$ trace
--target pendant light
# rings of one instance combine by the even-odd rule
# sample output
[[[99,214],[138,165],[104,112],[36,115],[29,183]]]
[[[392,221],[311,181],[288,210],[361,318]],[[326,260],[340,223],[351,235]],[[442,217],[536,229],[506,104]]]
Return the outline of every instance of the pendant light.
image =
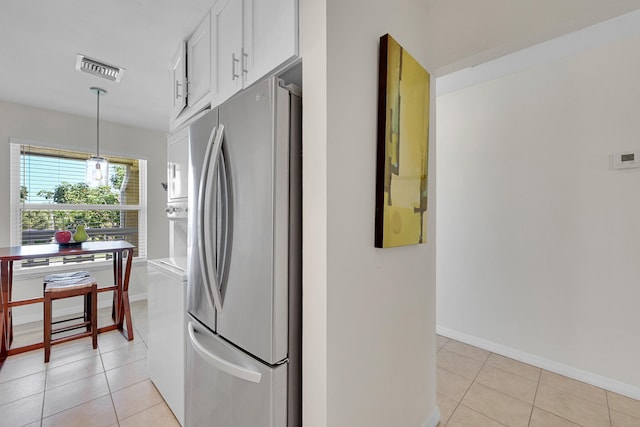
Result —
[[[100,135],[99,127],[100,103],[100,95],[106,95],[106,91],[104,89],[96,87],[91,87],[90,90],[96,93],[97,99],[97,119],[96,123],[97,137],[96,135],[97,144],[96,155],[89,158],[86,162],[86,183],[91,186],[99,186],[108,185],[108,161],[105,157],[100,157],[99,147]]]

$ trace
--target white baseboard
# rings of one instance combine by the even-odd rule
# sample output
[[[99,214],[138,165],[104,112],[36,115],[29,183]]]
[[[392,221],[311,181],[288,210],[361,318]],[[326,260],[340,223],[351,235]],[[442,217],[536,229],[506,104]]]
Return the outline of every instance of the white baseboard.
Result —
[[[434,411],[430,417],[422,424],[422,427],[435,427],[437,426],[441,419],[441,415],[438,407],[436,405],[436,407]]]
[[[596,386],[637,400],[640,400],[640,388],[629,384],[570,366],[562,363],[490,341],[470,335],[437,325],[436,330],[437,334],[471,345],[484,349],[491,352],[535,366],[570,378]]]
[[[43,312],[41,310],[35,313],[22,315],[15,319],[14,326],[34,322],[43,322]],[[83,306],[80,304],[72,306],[56,309],[54,315],[56,317],[60,317],[79,313],[83,311]],[[130,303],[145,300],[147,299],[147,293],[140,293],[142,294],[130,295]],[[112,305],[111,301],[98,303],[98,309],[108,308]]]

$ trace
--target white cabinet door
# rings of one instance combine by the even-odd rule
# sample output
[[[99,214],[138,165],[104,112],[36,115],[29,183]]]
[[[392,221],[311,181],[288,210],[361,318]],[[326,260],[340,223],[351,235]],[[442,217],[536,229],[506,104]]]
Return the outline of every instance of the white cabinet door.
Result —
[[[182,111],[186,106],[186,47],[184,42],[181,43],[179,48],[173,59],[170,74],[172,87],[171,91],[172,95],[171,106],[171,118],[175,119]]]
[[[210,59],[211,51],[211,42],[210,38],[211,32],[210,16],[209,13],[194,32],[187,42],[187,57],[188,65],[187,69],[188,77],[188,105],[192,107],[202,100],[204,96],[208,94],[210,90],[211,77],[210,72],[211,63]]]
[[[279,66],[298,56],[298,0],[244,0],[245,7],[244,16],[244,42],[245,64],[244,87],[247,87],[265,76]]]
[[[211,12],[212,56],[212,106],[218,105],[242,88],[242,77],[243,51],[242,38],[243,0],[219,0],[214,6]]]
[[[212,67],[212,106],[219,105],[235,93],[249,86],[298,56],[298,0],[218,0],[211,11]]]
[[[168,137],[167,166],[168,192],[168,202],[174,202],[178,200],[187,198],[188,194],[188,159],[189,137],[189,128],[186,127]]]

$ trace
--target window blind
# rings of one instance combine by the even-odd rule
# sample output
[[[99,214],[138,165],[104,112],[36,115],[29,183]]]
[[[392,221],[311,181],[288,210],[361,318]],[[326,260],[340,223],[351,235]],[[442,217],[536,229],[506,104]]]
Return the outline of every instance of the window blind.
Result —
[[[21,143],[11,143],[11,161],[12,245],[29,245],[55,242],[54,233],[58,230],[75,230],[78,225],[85,225],[90,240],[125,240],[137,246],[134,256],[146,258],[146,160],[104,155],[109,161],[107,186],[92,186],[85,182],[86,174],[86,160],[92,153],[67,150]],[[55,262],[71,262],[71,260],[41,260],[29,263],[33,265]],[[72,262],[79,262],[85,260],[79,259]]]

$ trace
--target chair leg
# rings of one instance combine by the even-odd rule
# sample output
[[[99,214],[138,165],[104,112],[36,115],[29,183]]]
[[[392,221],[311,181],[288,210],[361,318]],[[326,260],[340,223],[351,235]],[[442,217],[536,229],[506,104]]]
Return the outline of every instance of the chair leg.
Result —
[[[98,331],[97,322],[97,288],[98,287],[94,286],[91,292],[91,299],[90,301],[91,305],[90,309],[91,317],[91,326],[93,345],[93,349],[97,349],[97,329]]]
[[[91,314],[93,309],[92,302],[93,298],[92,297],[93,291],[92,293],[88,293],[84,295],[84,322],[88,322],[92,321],[92,317]],[[87,325],[86,330],[88,333],[91,329],[91,325]]]
[[[52,303],[51,299],[49,295],[45,293],[44,302],[44,362],[48,363],[50,358],[51,342],[51,331],[52,327],[51,323],[52,319],[52,309],[51,305]]]
[[[116,321],[116,303],[117,305],[116,296],[116,292],[118,292],[114,290],[113,292],[113,296],[112,313],[112,319],[115,323]]]

